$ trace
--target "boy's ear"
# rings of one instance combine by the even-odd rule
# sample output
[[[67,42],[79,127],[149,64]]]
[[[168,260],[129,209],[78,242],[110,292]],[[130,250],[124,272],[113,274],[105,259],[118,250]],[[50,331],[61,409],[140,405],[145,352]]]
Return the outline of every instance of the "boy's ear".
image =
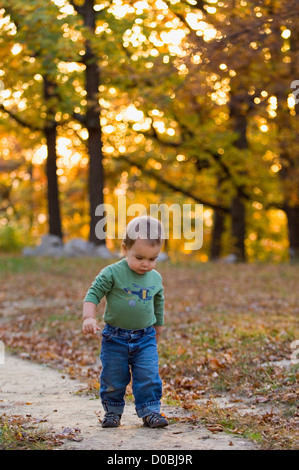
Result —
[[[126,256],[128,251],[126,246],[125,243],[121,243],[123,244],[121,246],[123,251]]]

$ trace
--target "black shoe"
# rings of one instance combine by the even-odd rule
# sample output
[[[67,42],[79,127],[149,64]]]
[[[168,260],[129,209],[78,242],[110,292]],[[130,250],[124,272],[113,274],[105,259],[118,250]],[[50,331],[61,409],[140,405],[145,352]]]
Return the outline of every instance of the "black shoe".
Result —
[[[106,412],[102,421],[102,426],[103,428],[114,427],[118,427],[120,424],[121,415],[118,415],[112,412]]]
[[[143,418],[144,425],[152,428],[163,427],[164,427],[168,425],[168,422],[166,418],[162,415],[158,413],[153,413]]]

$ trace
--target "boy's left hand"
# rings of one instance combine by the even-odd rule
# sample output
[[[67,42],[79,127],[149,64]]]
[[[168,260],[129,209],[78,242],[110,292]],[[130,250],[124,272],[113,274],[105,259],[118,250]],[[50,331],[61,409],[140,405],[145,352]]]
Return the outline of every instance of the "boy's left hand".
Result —
[[[84,318],[82,329],[84,334],[91,334],[96,335],[97,332],[101,330],[100,329],[97,325],[95,318],[86,318],[85,320]]]

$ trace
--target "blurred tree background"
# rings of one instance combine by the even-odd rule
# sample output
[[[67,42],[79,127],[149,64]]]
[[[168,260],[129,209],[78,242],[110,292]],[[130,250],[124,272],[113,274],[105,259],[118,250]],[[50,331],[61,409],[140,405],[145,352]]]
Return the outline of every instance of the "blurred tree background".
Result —
[[[103,202],[113,204],[117,215],[119,196],[126,196],[127,204],[140,203],[148,207],[152,204],[203,204],[203,247],[198,251],[184,252],[184,241],[170,238],[166,245],[169,256],[176,258],[185,255],[199,261],[216,260],[232,253],[238,261],[280,262],[299,260],[299,138],[298,106],[291,85],[299,76],[299,3],[292,0],[168,0],[71,0],[3,0],[0,12],[0,93],[0,251],[14,251],[35,243],[46,233],[57,235],[64,241],[78,236],[97,244],[106,243],[111,251],[119,249],[119,240],[98,240],[95,234],[97,206]]]

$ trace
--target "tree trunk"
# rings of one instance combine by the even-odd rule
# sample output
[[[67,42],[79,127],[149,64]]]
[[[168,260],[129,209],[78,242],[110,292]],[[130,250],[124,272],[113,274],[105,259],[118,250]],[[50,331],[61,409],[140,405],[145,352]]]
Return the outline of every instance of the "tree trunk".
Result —
[[[244,244],[245,236],[245,211],[244,204],[239,196],[233,198],[231,206],[231,213],[232,223],[231,232],[232,238],[233,252],[236,256],[238,261],[246,261],[245,248],[245,242]]]
[[[57,171],[56,158],[56,127],[46,128],[45,132],[47,144],[47,148],[48,154],[46,164],[47,186],[48,212],[48,217],[49,233],[57,236],[62,238],[62,231],[60,211],[59,197],[58,192]]]
[[[210,257],[211,261],[215,261],[219,259],[221,255],[221,248],[222,236],[224,232],[225,227],[224,227],[226,212],[223,210],[216,208],[215,207],[213,215],[213,226],[211,238]],[[223,183],[228,179],[227,175],[219,172],[217,179],[217,188],[221,195],[221,187]],[[220,204],[220,197],[218,197],[218,201]]]
[[[86,67],[86,79],[87,101],[88,102],[86,115],[87,121],[89,160],[89,195],[90,217],[90,229],[89,240],[97,245],[105,244],[105,240],[100,240],[96,238],[95,228],[97,221],[95,214],[96,207],[104,202],[103,196],[104,182],[104,176],[102,160],[102,145],[100,119],[100,115],[98,101],[98,94],[99,74],[97,65],[95,64]]]
[[[287,217],[288,228],[289,238],[289,250],[290,258],[291,262],[299,262],[299,206],[293,206],[285,205],[285,210]]]
[[[224,227],[225,215],[222,211],[218,210],[215,210],[214,213],[213,220],[214,218],[213,226],[212,237],[210,253],[210,260],[215,261],[219,259],[221,255],[221,241],[224,230]]]
[[[57,134],[54,111],[49,106],[47,117],[47,122],[45,130],[45,134],[48,153],[46,163],[47,189],[48,213],[48,217],[49,233],[57,236],[61,238],[63,237],[60,211],[59,194],[57,174],[57,161],[56,144]],[[46,101],[50,99],[55,95],[56,87],[48,78],[44,76],[44,96]]]
[[[245,206],[242,198],[237,189],[237,193],[233,198],[231,206],[232,228],[232,240],[233,252],[236,256],[238,261],[246,261],[245,246]],[[234,131],[239,135],[234,145],[241,150],[248,148],[247,135],[246,137],[247,123],[246,111],[241,110],[244,106],[246,98],[242,92],[239,94],[232,94],[230,102],[230,116],[233,121]]]
[[[104,174],[103,167],[102,138],[100,120],[99,89],[100,81],[100,72],[97,63],[97,58],[90,47],[88,41],[86,41],[86,49],[84,59],[86,67],[85,72],[87,99],[86,120],[86,127],[88,131],[89,167],[89,199],[90,227],[89,240],[97,245],[105,244],[105,240],[99,240],[96,236],[95,228],[98,221],[95,214],[97,206],[103,204]],[[94,4],[93,0],[86,0],[83,9],[84,25],[88,27],[92,33],[95,32],[95,23],[96,13],[93,8]]]

